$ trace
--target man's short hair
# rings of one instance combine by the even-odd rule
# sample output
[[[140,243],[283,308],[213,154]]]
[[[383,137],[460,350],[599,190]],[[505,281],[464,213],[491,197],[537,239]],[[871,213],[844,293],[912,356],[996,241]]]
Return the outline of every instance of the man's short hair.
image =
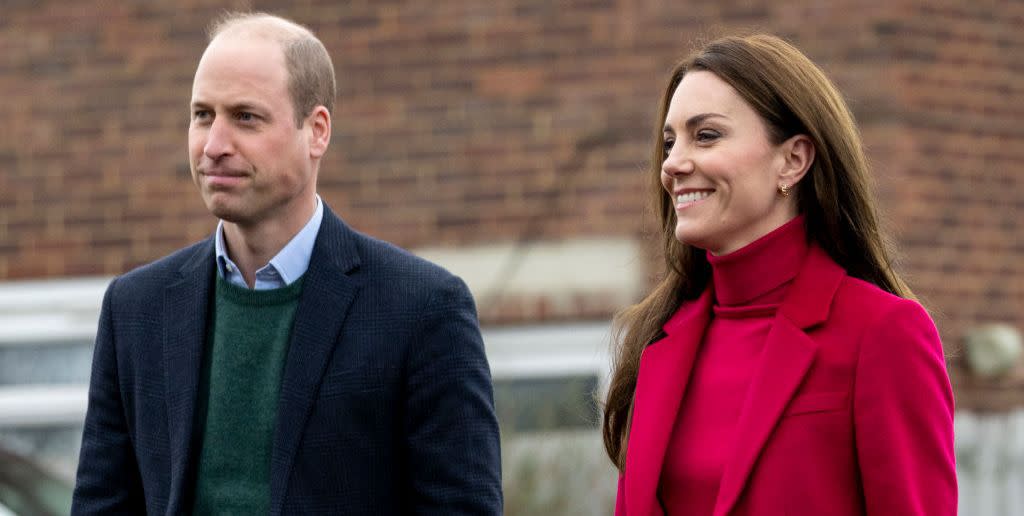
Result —
[[[213,23],[208,30],[209,42],[213,41],[218,36],[229,33],[267,38],[280,44],[288,74],[288,88],[294,110],[296,124],[301,128],[304,119],[320,104],[332,113],[336,94],[336,81],[333,65],[325,46],[308,28],[280,17],[260,12],[253,13],[227,12]]]

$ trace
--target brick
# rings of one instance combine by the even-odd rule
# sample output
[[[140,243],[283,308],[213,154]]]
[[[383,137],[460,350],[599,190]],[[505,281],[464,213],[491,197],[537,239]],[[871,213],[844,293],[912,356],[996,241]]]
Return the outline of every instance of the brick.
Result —
[[[875,175],[880,210],[898,240],[901,264],[919,295],[936,311],[943,339],[955,344],[964,330],[989,315],[1024,328],[1024,182],[1019,174],[1024,161],[1024,64],[1018,59],[1024,46],[1024,4],[978,5],[961,0],[924,4],[903,0],[788,4],[784,7],[753,6],[749,2],[637,3],[588,0],[552,4],[538,1],[409,3],[402,6],[310,0],[299,5],[271,1],[258,7],[311,24],[331,51],[339,76],[339,100],[334,119],[334,140],[321,169],[320,195],[352,225],[405,247],[583,235],[631,235],[652,245],[644,259],[654,282],[660,268],[655,227],[647,209],[648,153],[656,104],[668,69],[696,41],[744,27],[768,27],[791,39],[829,72],[849,100],[860,125]],[[188,99],[195,65],[205,45],[204,27],[224,6],[208,0],[122,4],[91,0],[76,3],[8,1],[0,28],[0,118],[0,279],[120,273],[211,233],[215,222],[198,199],[185,161]],[[521,322],[609,316],[617,307],[584,298],[564,305],[536,299],[507,300],[484,319]],[[962,381],[957,389],[983,389]]]

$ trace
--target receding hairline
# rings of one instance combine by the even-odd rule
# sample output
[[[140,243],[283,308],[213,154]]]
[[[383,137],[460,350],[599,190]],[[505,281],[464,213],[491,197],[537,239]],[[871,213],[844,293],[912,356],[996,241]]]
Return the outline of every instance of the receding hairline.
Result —
[[[208,31],[208,39],[210,43],[221,37],[258,38],[272,40],[282,44],[289,41],[304,39],[319,40],[308,28],[286,19],[266,13],[227,13],[211,25]]]
[[[208,31],[209,42],[207,50],[224,43],[229,44],[248,41],[271,43],[280,50],[287,73],[287,86],[294,110],[297,124],[301,127],[303,120],[317,106],[324,106],[330,113],[333,109],[337,90],[334,68],[328,50],[309,28],[282,17],[261,12],[227,12],[210,25]]]

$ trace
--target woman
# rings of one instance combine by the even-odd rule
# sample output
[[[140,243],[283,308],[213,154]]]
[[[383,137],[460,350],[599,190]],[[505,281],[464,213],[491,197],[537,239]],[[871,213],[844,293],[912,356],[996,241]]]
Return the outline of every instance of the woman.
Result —
[[[936,326],[890,266],[870,196],[867,165],[853,117],[835,87],[801,51],[774,36],[724,37],[709,44],[675,67],[663,99],[653,160],[657,205],[663,232],[667,275],[648,297],[619,316],[621,338],[602,422],[606,449],[620,471],[616,515],[955,515],[957,498],[953,446],[953,400]]]

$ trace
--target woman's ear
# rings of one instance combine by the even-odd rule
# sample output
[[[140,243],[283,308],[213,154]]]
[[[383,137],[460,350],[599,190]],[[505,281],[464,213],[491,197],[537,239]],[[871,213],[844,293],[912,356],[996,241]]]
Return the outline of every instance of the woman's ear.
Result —
[[[779,181],[788,187],[792,187],[802,179],[809,169],[815,159],[815,148],[811,139],[806,134],[797,134],[782,143],[780,148],[784,162],[784,166],[780,174]]]
[[[330,114],[326,107],[322,106],[316,106],[313,110],[306,122],[310,125],[310,155],[314,158],[320,158],[325,153],[330,141],[331,131],[331,123]]]

